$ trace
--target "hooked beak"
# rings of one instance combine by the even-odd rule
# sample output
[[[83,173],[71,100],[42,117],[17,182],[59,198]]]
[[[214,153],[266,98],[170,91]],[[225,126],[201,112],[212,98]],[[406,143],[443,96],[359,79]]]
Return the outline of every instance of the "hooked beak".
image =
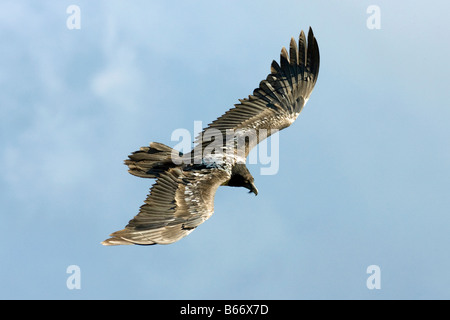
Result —
[[[257,194],[258,196],[258,190],[254,184],[254,183],[251,182],[249,185],[248,189],[250,190],[249,193],[254,193],[256,197]]]

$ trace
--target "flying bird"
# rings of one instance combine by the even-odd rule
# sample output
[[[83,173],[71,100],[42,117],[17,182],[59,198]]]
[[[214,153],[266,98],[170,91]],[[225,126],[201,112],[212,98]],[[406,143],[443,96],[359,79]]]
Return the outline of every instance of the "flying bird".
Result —
[[[306,37],[302,30],[297,42],[293,37],[290,42],[289,51],[283,47],[280,56],[280,63],[273,61],[269,75],[259,85],[248,98],[240,99],[238,104],[207,126],[196,139],[194,148],[188,154],[183,154],[161,143],[152,142],[149,147],[143,147],[131,154],[125,162],[131,174],[139,177],[156,179],[147,197],[138,214],[122,230],[112,233],[110,238],[102,242],[103,246],[136,244],[140,245],[169,244],[177,241],[189,234],[212,215],[214,210],[214,196],[219,186],[245,187],[251,193],[258,194],[254,179],[245,164],[245,160],[251,149],[264,139],[276,132],[290,126],[297,118],[308,100],[317,80],[319,69],[319,49],[311,27]]]

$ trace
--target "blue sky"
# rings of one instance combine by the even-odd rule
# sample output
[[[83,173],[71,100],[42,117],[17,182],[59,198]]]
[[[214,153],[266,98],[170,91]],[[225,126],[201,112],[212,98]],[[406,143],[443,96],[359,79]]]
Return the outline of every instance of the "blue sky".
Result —
[[[450,232],[450,128],[448,41],[450,4],[443,1],[435,5],[402,1],[259,1],[257,5],[250,1],[18,1],[0,2],[0,166],[0,199],[2,206],[0,229],[0,299],[446,299],[450,298],[449,256]],[[122,228],[137,213],[153,181],[130,176],[122,163],[129,153],[155,140],[172,146],[171,133],[178,128],[193,130],[195,120],[209,123],[253,91],[269,71],[271,61],[278,58],[282,46],[312,25],[321,51],[321,68],[316,88],[296,123],[280,133],[280,168],[276,175],[259,175],[259,165],[250,165],[260,194],[256,197],[239,188],[219,188],[215,198],[215,214],[186,238],[169,246],[104,247],[99,244],[112,232]],[[81,8],[81,30],[68,30],[66,7],[74,4]],[[81,270],[81,290],[68,290],[66,268],[76,264]],[[368,290],[366,268],[377,264],[381,271],[381,290]],[[368,6],[380,6],[381,29],[370,30],[366,27]]]

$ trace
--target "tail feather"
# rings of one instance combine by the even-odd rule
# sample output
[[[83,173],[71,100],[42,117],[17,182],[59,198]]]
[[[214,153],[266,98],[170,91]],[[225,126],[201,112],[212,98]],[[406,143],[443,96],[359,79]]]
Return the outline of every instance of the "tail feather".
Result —
[[[161,143],[152,142],[149,147],[141,147],[140,150],[136,151],[129,155],[129,159],[125,160],[124,162],[129,168],[128,172],[133,175],[144,178],[157,178],[163,172],[167,171],[168,169],[176,166],[172,160],[172,152],[179,152]]]

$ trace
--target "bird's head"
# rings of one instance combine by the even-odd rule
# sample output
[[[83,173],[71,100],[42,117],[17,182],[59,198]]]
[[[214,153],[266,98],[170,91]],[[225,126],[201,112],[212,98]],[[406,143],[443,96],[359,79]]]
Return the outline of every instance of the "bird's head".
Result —
[[[257,194],[258,196],[258,190],[255,185],[253,177],[250,177],[253,179],[249,180],[246,180],[244,186],[245,188],[249,189],[249,193],[254,193],[256,197]]]
[[[246,164],[237,164],[232,168],[232,172],[231,177],[227,185],[229,186],[242,187],[249,189],[249,193],[253,193],[256,195],[258,194],[258,190],[255,185],[253,176],[250,173],[248,169],[245,165]]]

